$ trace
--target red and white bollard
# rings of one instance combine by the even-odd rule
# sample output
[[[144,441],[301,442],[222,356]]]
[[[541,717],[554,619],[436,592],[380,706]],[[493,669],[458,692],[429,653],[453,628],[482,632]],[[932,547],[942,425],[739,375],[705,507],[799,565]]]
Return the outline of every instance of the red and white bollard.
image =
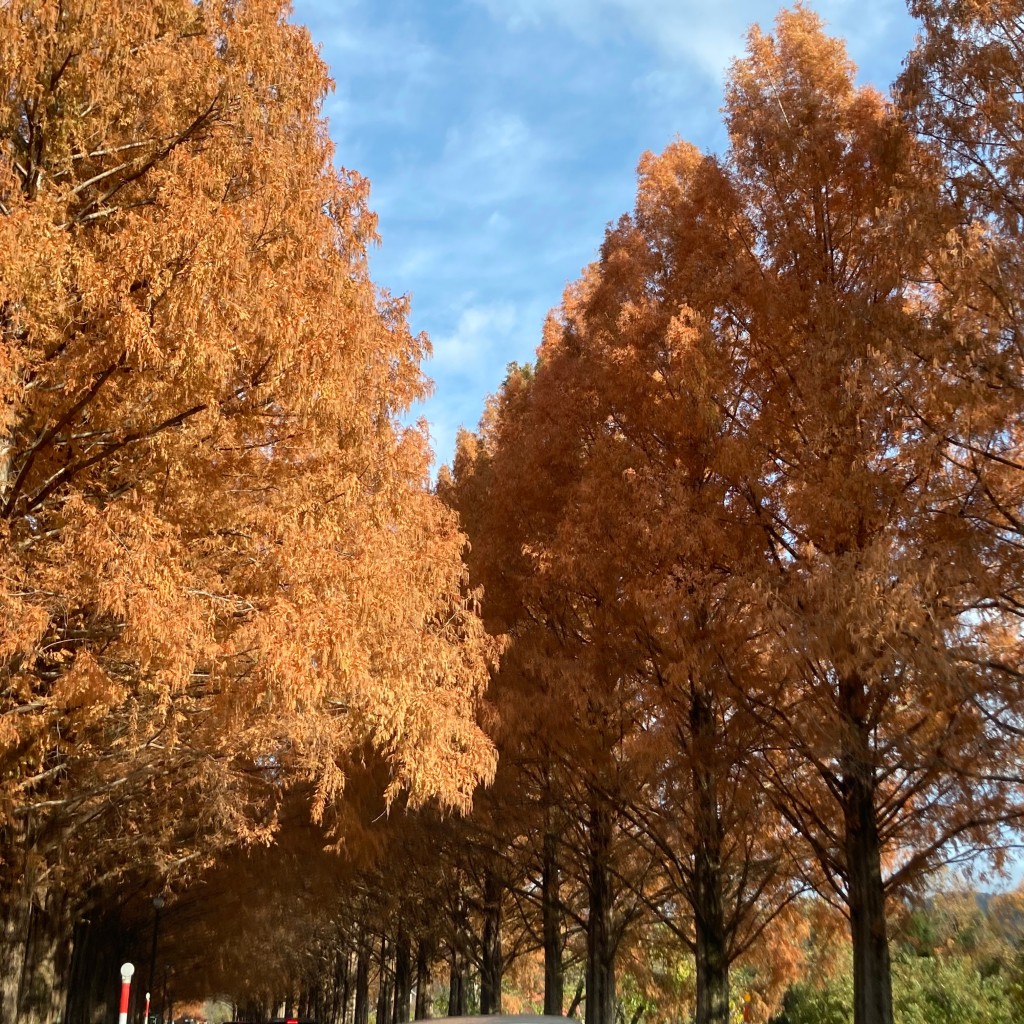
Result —
[[[143,1024],[149,1024],[151,994],[147,991],[145,994],[145,1008],[143,1020]]]
[[[122,984],[121,989],[118,1024],[127,1024],[131,981],[132,976],[134,973],[134,965],[130,963],[126,963],[121,966],[121,980]]]

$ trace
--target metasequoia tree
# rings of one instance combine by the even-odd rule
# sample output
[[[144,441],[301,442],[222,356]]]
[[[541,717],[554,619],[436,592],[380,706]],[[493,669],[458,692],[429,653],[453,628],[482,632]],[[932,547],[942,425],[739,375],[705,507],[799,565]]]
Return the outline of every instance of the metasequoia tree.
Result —
[[[565,535],[567,570],[584,575],[602,570],[612,581],[595,642],[606,659],[610,640],[619,664],[636,679],[643,726],[627,745],[627,756],[649,795],[622,807],[633,836],[661,865],[661,883],[649,902],[696,957],[696,1019],[727,1020],[729,966],[749,951],[793,894],[784,865],[786,845],[778,820],[749,766],[764,736],[735,693],[755,684],[764,668],[756,655],[761,624],[749,595],[749,579],[766,558],[766,542],[744,502],[734,455],[742,410],[742,331],[727,322],[728,300],[716,285],[722,242],[706,221],[731,216],[729,191],[718,163],[682,143],[642,160],[636,210],[607,234],[599,260],[562,304],[560,336],[541,350],[546,364],[563,363],[592,390],[584,492]]]
[[[929,258],[945,249],[954,218],[942,194],[942,167],[879,94],[853,86],[853,70],[840,44],[825,37],[816,18],[802,8],[780,16],[775,37],[752,32],[748,56],[736,64],[727,94],[731,182],[740,216],[723,225],[736,254],[728,280],[745,340],[744,478],[746,500],[770,542],[770,557],[755,584],[765,626],[763,687],[746,691],[747,705],[778,738],[761,759],[768,790],[791,824],[807,841],[824,886],[849,912],[854,954],[855,1021],[862,1024],[893,1020],[885,900],[945,859],[990,846],[1016,812],[1021,763],[1018,743],[1001,723],[1019,721],[1019,645],[985,609],[999,576],[987,562],[988,538],[963,515],[964,493],[950,457],[951,424],[970,421],[988,399],[979,388],[950,388],[947,367],[963,360],[965,339],[941,314],[941,294],[925,284]]]
[[[0,607],[0,747],[5,924],[3,1017],[27,1020],[12,1004],[21,971],[11,959],[29,906],[41,907],[57,873],[71,871],[67,843],[76,843],[72,891],[132,858],[173,872],[187,837],[263,836],[280,786],[296,776],[313,782],[312,810],[320,814],[342,788],[346,755],[368,741],[383,751],[391,770],[388,791],[466,808],[476,782],[493,770],[493,755],[473,716],[490,649],[477,619],[463,608],[461,537],[451,514],[425,490],[428,451],[422,433],[399,426],[398,416],[426,387],[417,365],[428,343],[407,330],[404,301],[379,292],[368,277],[366,248],[375,238],[364,179],[335,168],[319,104],[329,81],[305,31],[287,23],[287,5],[271,0],[196,5],[189,1],[19,2],[0,7],[0,372]]]
[[[532,672],[530,651],[545,641],[545,610],[528,604],[525,592],[531,565],[522,548],[523,520],[513,492],[503,489],[495,478],[490,457],[503,408],[525,394],[532,377],[532,367],[512,364],[500,396],[488,398],[478,435],[465,430],[458,434],[453,467],[441,467],[437,491],[457,512],[470,540],[466,553],[471,580],[487,594],[481,609],[487,629],[510,640],[489,691],[490,728],[501,754],[495,785],[485,801],[514,820],[520,856],[536,865],[523,873],[536,876],[540,910],[539,930],[544,953],[544,1013],[559,1015],[564,1011],[564,958],[566,939],[566,915],[564,903],[564,831],[575,814],[557,752],[560,741],[573,727],[571,708],[545,674]]]
[[[524,928],[544,951],[544,1013],[560,1015],[564,1012],[566,948],[569,929],[582,922],[568,869],[572,856],[566,836],[579,812],[571,777],[573,768],[562,753],[576,726],[573,703],[564,699],[559,683],[545,672],[543,658],[537,653],[550,638],[545,625],[548,608],[528,602],[524,589],[531,575],[530,561],[522,552],[523,533],[515,491],[502,488],[494,478],[491,456],[502,411],[530,386],[532,367],[511,365],[501,395],[488,400],[478,435],[460,431],[452,471],[443,466],[437,490],[457,511],[471,541],[466,554],[472,580],[484,589],[482,612],[488,631],[506,636],[508,644],[488,692],[488,729],[501,754],[495,782],[480,798],[468,826],[491,833],[491,841],[515,860],[522,883],[517,892]],[[489,820],[481,824],[481,808]]]
[[[897,86],[900,101],[923,138],[939,145],[948,166],[950,194],[965,213],[994,218],[996,225],[1019,240],[1019,219],[1023,213],[1020,182],[1024,173],[1024,144],[1019,117],[1024,79],[1020,51],[1024,30],[1024,8],[1019,0],[995,0],[986,4],[952,0],[909,0],[910,12],[921,21],[922,32]]]
[[[273,844],[235,846],[220,853],[215,864],[187,885],[170,883],[161,915],[158,976],[172,975],[178,999],[198,999],[215,992],[230,994],[234,1001],[278,1005],[287,999],[319,1002],[316,1018],[328,1017],[326,1006],[340,1014],[353,989],[355,960],[361,930],[389,928],[394,904],[376,878],[391,848],[393,830],[384,815],[380,762],[370,771],[349,771],[344,800],[332,805],[319,825],[309,822],[309,787],[293,786],[286,794],[278,814],[279,823]],[[120,917],[132,927],[136,940],[109,951],[114,958],[106,978],[116,977],[116,966],[126,958],[140,965],[150,961],[152,933],[151,887],[135,891]],[[70,999],[66,1020],[90,1013],[89,1003],[78,1002],[72,1012]],[[85,961],[81,972],[85,977],[101,973],[97,965]],[[90,912],[89,921],[102,920],[106,906]],[[345,837],[339,853],[336,837],[340,828]]]
[[[485,616],[493,588],[502,608],[519,573],[540,585],[511,631],[512,640],[492,692],[500,705],[504,681],[520,673],[509,708],[534,751],[543,736],[561,762],[558,781],[571,792],[573,776],[586,781],[575,817],[583,848],[609,847],[587,870],[590,891],[587,1012],[600,1014],[602,960],[600,932],[621,933],[609,925],[604,896],[626,884],[660,912],[698,955],[698,1018],[720,1020],[728,1016],[728,965],[743,954],[787,896],[784,884],[767,900],[776,868],[769,828],[754,826],[767,808],[748,774],[739,773],[735,741],[752,733],[720,700],[722,678],[715,684],[725,644],[712,642],[714,619],[740,648],[747,635],[721,594],[720,579],[728,579],[728,562],[747,550],[735,532],[729,557],[723,554],[725,522],[699,516],[722,505],[721,491],[700,465],[718,420],[691,390],[701,356],[685,323],[672,324],[673,299],[644,301],[674,273],[672,247],[688,248],[686,240],[665,238],[686,199],[657,196],[656,179],[696,173],[701,161],[691,149],[680,147],[648,168],[636,224],[626,221],[607,239],[602,260],[567,296],[558,320],[551,322],[534,378],[514,372],[485,419],[481,441],[464,438],[456,462],[456,477],[469,512],[482,477],[491,489],[496,537],[471,516],[465,520],[473,542],[471,568],[490,561],[484,572]],[[625,822],[639,849],[628,872],[610,854],[608,825]],[[603,771],[594,752],[584,753],[581,734],[613,757]],[[653,805],[626,782],[639,768]],[[569,708],[575,723],[563,736],[550,725],[563,719]],[[723,571],[702,574],[705,555]],[[601,865],[616,865],[605,885]],[[680,914],[680,898],[698,912]],[[519,546],[504,542],[519,529]]]
[[[492,424],[484,421],[492,451],[486,464],[493,487],[508,491],[498,528],[507,535],[510,515],[524,516],[520,544],[533,558],[531,607],[543,609],[544,634],[516,627],[500,673],[503,678],[525,656],[531,659],[534,680],[560,683],[559,700],[607,753],[616,771],[592,770],[599,762],[562,736],[555,750],[590,784],[591,836],[607,838],[607,822],[620,818],[637,846],[658,868],[653,876],[638,857],[629,881],[697,956],[697,1020],[727,1020],[729,965],[745,953],[790,894],[783,874],[777,871],[780,846],[770,807],[744,764],[757,732],[731,692],[747,675],[761,671],[750,631],[757,628],[742,584],[764,556],[766,543],[724,472],[723,448],[733,428],[725,410],[714,403],[733,387],[734,355],[685,302],[705,298],[719,256],[701,226],[723,177],[715,164],[680,144],[658,159],[645,158],[636,213],[609,232],[599,260],[568,293],[548,328],[535,377],[526,384],[510,378]],[[506,590],[523,556],[476,532],[468,519],[474,559],[498,556],[488,578]],[[540,687],[521,684],[520,704],[544,699]],[[588,973],[588,1016],[594,984]]]

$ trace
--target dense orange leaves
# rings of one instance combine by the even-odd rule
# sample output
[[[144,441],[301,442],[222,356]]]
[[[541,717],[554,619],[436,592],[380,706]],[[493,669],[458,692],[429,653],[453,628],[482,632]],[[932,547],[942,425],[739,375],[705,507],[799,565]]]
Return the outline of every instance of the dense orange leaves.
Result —
[[[23,843],[26,822],[69,863],[66,828],[74,828],[79,871],[113,869],[140,855],[166,868],[188,856],[181,842],[260,834],[273,824],[260,805],[288,777],[309,778],[318,815],[340,792],[349,759],[369,741],[392,768],[389,793],[466,808],[475,784],[493,772],[493,752],[474,719],[492,647],[463,600],[462,537],[451,514],[428,492],[426,439],[398,419],[426,387],[418,366],[428,342],[408,332],[404,301],[379,292],[367,275],[366,248],[376,239],[365,179],[335,168],[319,104],[330,81],[305,31],[288,23],[286,4],[269,0],[224,3],[18,0],[0,7],[0,390],[1,817]]]
[[[465,439],[455,466],[474,551],[471,565],[513,638],[502,672],[528,665],[515,684],[525,705],[556,691],[595,746],[544,732],[585,777],[601,762],[615,765],[620,826],[643,849],[656,850],[666,882],[690,904],[693,926],[673,900],[674,925],[697,953],[697,1020],[727,1019],[727,971],[802,879],[847,910],[852,928],[857,1024],[892,1020],[884,901],[951,855],[998,842],[1021,797],[1019,587],[1019,264],[1011,196],[1018,195],[1019,89],[1006,53],[1019,38],[1019,5],[922,5],[930,32],[910,66],[907,89],[919,122],[953,148],[953,157],[915,134],[905,113],[872,89],[857,88],[844,49],[804,7],[780,15],[773,34],[752,30],[747,55],[734,64],[726,91],[727,155],[711,159],[682,142],[642,159],[636,211],[609,230],[600,253],[548,323],[533,377],[513,373],[474,442]],[[997,35],[993,88],[985,100],[984,44],[977,31]],[[969,77],[954,86],[954,66]]]

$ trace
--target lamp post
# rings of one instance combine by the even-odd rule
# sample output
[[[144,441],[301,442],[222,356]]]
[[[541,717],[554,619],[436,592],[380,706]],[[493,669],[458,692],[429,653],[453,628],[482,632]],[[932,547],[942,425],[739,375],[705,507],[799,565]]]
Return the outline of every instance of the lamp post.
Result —
[[[152,902],[154,909],[154,921],[149,970],[149,981],[148,992],[153,994],[154,990],[156,961],[158,945],[159,922],[160,918],[160,911],[164,904],[162,896],[158,895],[153,898]],[[145,1024],[149,1024],[148,1015],[148,999],[147,1001],[147,1019]]]

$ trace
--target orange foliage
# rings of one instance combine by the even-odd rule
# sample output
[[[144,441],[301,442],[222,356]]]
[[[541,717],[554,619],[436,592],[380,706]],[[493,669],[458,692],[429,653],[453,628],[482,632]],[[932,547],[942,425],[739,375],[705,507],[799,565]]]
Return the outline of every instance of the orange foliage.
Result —
[[[188,0],[25,1],[0,6],[0,387],[0,669],[0,818],[20,844],[31,817],[34,845],[87,875],[148,862],[169,871],[226,839],[268,837],[278,788],[294,777],[313,782],[312,814],[319,815],[339,796],[349,763],[370,742],[391,766],[387,793],[466,809],[475,786],[494,772],[494,752],[474,720],[493,646],[463,599],[462,536],[451,513],[428,492],[426,437],[398,419],[427,388],[418,365],[429,344],[408,330],[405,301],[380,292],[369,279],[366,249],[376,238],[365,179],[337,169],[319,105],[330,82],[305,30],[289,24],[282,0],[196,4]],[[5,871],[18,871],[10,846],[4,845]]]
[[[485,585],[484,609],[513,638],[502,672],[519,671],[514,706],[581,776],[597,779],[693,905],[698,959],[738,950],[782,890],[760,889],[747,907],[730,879],[753,883],[739,850],[764,870],[774,851],[800,852],[796,873],[850,913],[858,1022],[891,1019],[884,901],[948,858],[997,844],[1020,812],[1020,505],[1022,492],[1019,225],[1019,64],[1005,59],[1019,40],[1019,4],[926,4],[930,32],[911,67],[928,100],[914,109],[961,163],[916,137],[905,113],[874,90],[857,87],[844,49],[803,6],[779,15],[773,35],[754,29],[729,78],[725,108],[731,147],[720,161],[680,142],[642,161],[636,211],[609,231],[598,262],[587,268],[547,324],[535,374],[512,373],[475,439],[464,438],[456,465],[473,545],[471,569]],[[737,902],[727,943],[708,940],[715,901]],[[991,112],[977,97],[987,81],[980,30],[995,37]],[[698,984],[698,1020],[725,1019],[725,996],[703,1008]]]

